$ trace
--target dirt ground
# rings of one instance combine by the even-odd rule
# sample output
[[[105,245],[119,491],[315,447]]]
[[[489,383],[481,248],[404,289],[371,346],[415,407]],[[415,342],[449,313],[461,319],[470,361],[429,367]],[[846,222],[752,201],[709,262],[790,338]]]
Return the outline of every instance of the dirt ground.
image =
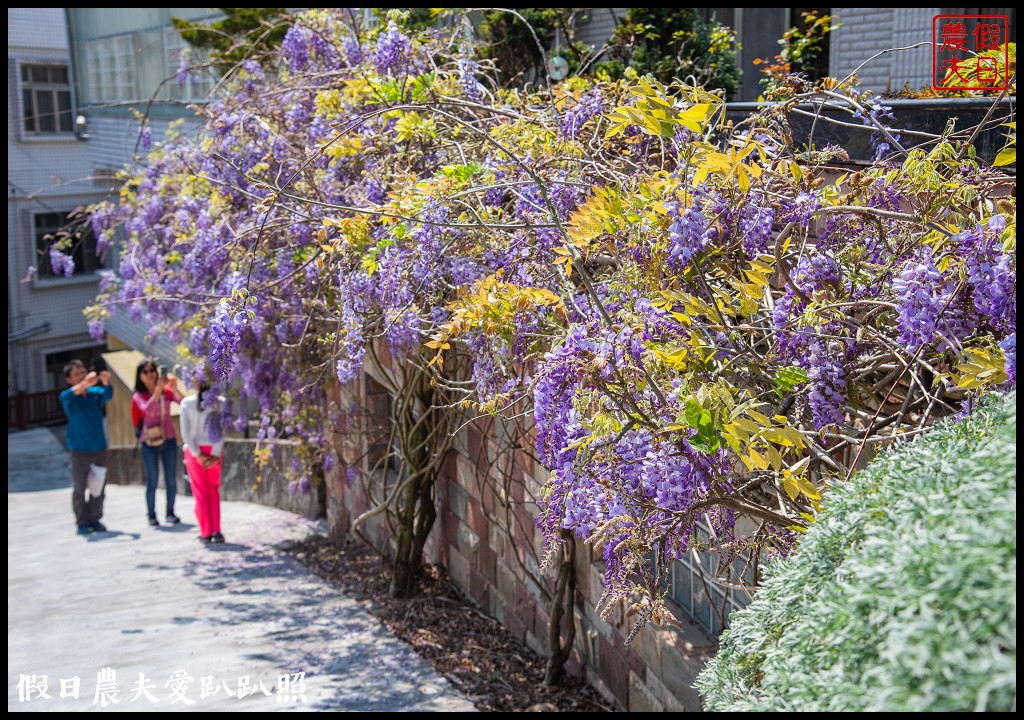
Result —
[[[320,538],[293,546],[289,551],[320,577],[343,586],[353,596],[365,602],[388,629],[407,643],[455,686],[467,695],[481,711],[513,712],[526,711],[609,712],[614,711],[592,687],[580,681],[569,681],[561,687],[543,686],[544,659],[510,635],[506,629],[468,602],[437,567],[428,567],[420,579],[414,596],[407,599],[388,598],[389,568],[364,546],[353,541],[340,546]]]

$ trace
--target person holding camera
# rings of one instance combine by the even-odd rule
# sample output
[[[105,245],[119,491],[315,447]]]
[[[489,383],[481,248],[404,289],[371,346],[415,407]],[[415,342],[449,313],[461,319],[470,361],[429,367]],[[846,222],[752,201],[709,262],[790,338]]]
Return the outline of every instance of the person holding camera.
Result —
[[[101,522],[105,493],[104,489],[86,499],[86,492],[91,465],[105,469],[107,442],[104,426],[103,405],[113,399],[113,390],[110,384],[110,372],[105,369],[88,371],[81,360],[73,359],[62,368],[69,387],[60,393],[60,399],[67,417],[66,442],[70,456],[73,485],[72,503],[78,534],[85,535],[108,530]]]
[[[132,421],[139,434],[146,485],[146,500],[149,525],[156,527],[160,524],[156,514],[156,494],[159,478],[159,468],[163,466],[166,495],[166,521],[171,524],[181,523],[174,511],[177,488],[178,448],[177,436],[171,415],[171,404],[183,400],[176,377],[159,367],[154,359],[145,359],[137,366],[132,408]]]

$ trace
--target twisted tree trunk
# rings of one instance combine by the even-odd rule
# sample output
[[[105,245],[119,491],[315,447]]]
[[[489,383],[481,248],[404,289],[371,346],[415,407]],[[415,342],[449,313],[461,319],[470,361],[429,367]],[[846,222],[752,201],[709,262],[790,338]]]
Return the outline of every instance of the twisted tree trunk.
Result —
[[[575,540],[571,532],[563,530],[561,534],[565,543],[562,548],[554,591],[551,601],[551,614],[548,630],[548,653],[544,681],[545,685],[558,685],[565,676],[565,664],[569,658],[575,638],[574,608],[576,563],[575,562]],[[561,629],[563,617],[566,621],[564,636]]]

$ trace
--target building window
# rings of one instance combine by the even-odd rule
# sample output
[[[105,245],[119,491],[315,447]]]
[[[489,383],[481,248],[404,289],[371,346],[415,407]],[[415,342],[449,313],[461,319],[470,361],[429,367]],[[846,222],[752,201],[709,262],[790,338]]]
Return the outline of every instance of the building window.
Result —
[[[754,569],[749,561],[749,553],[740,553],[727,564],[722,562],[722,555],[700,551],[695,559],[692,552],[671,564],[669,596],[688,615],[716,639],[728,624],[728,619],[732,612],[746,607],[751,601],[747,591],[738,586],[752,587],[754,583]],[[708,527],[703,523],[698,523],[696,533],[706,547],[710,535]]]
[[[202,67],[209,59],[209,49],[190,47],[175,28],[167,28],[164,33],[165,77],[170,79],[165,83],[161,95],[169,99],[190,102],[205,101],[213,89],[217,78],[213,69],[209,67]],[[188,64],[192,67],[187,81],[182,85],[177,82],[177,75],[181,62],[182,55],[187,52],[189,56]]]
[[[119,101],[136,99],[133,40],[131,34],[89,42],[86,47],[89,85],[94,101]]]
[[[104,267],[96,251],[96,238],[89,222],[69,224],[68,213],[52,212],[35,214],[34,219],[37,254],[37,275],[41,278],[52,278],[64,275],[60,272],[53,272],[49,252],[51,244],[55,241],[57,232],[63,230],[70,233],[73,239],[73,247],[65,253],[73,258],[75,264],[74,271],[75,276],[91,274]]]
[[[72,103],[67,66],[31,65],[21,65],[21,73],[24,114],[24,128],[26,133],[35,134],[73,133]]]

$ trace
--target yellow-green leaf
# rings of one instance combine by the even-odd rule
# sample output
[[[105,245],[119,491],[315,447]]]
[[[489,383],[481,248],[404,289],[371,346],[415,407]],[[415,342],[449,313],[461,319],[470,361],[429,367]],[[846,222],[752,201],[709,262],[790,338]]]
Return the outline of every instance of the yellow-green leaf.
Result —
[[[799,476],[794,479],[801,492],[810,498],[815,499],[820,499],[821,496],[819,491],[815,487],[806,477]]]
[[[1012,164],[1016,162],[1016,151],[1014,147],[1009,147],[1001,150],[997,155],[994,162],[994,166],[1002,166]]]

